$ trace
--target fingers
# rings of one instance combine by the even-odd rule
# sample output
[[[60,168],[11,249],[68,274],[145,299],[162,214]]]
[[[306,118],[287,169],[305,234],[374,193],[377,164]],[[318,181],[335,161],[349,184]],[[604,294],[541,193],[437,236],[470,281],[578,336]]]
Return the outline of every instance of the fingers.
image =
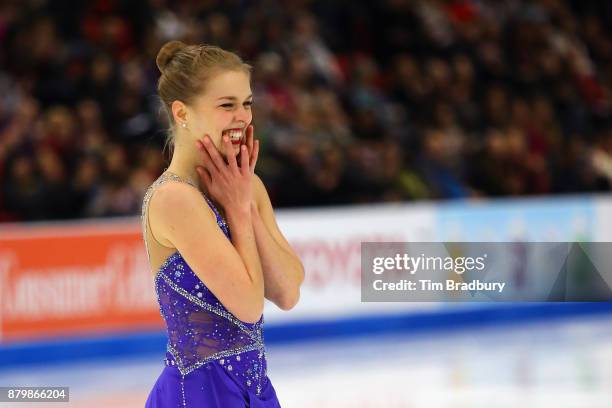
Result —
[[[248,174],[249,170],[249,159],[247,149],[245,145],[241,145],[240,148],[241,171],[243,175],[244,175]]]
[[[228,162],[229,165],[232,170],[232,171],[236,171],[238,167],[236,159],[236,157],[232,143],[230,141],[228,136],[223,136],[223,141],[227,158]]]
[[[196,144],[197,148],[202,152],[202,160],[204,164],[205,169],[207,169],[210,174],[218,172],[218,170],[213,161],[205,145],[202,141],[198,140],[197,139]]]
[[[251,124],[249,127],[248,125],[246,136],[246,143],[248,151],[248,152],[252,152],[253,150],[253,144],[254,138],[253,136],[254,132],[254,128]]]
[[[225,164],[220,154],[217,149],[212,142],[212,141],[208,135],[204,135],[204,146],[215,168],[214,170],[217,172],[221,172]]]
[[[254,143],[254,147],[252,153],[251,151],[250,166],[250,170],[253,175],[256,164],[257,160],[259,151],[259,140],[255,140]]]
[[[208,171],[203,167],[201,166],[196,166],[196,169],[200,176],[203,182],[207,189],[211,189],[210,188],[212,182],[212,178]]]
[[[254,126],[250,124],[247,130],[247,135],[246,142],[248,150],[249,156],[249,163],[252,171],[254,170],[255,164],[257,157],[254,153],[254,148],[256,143],[258,143],[259,142],[254,139]]]
[[[227,165],[234,171],[247,175],[249,172],[253,174],[259,151],[259,141],[253,139],[253,126],[249,126],[247,130],[247,144],[241,144],[239,154],[234,153],[234,148],[228,136],[224,135],[222,139],[227,158]],[[205,135],[203,141],[196,141],[197,147],[202,153],[204,167],[198,166],[196,168],[202,179],[207,186],[217,174],[226,174],[222,177],[226,178],[228,175],[225,171],[226,165],[221,155],[208,135]],[[240,170],[238,170],[238,159],[240,162]],[[253,146],[248,149],[248,145]]]

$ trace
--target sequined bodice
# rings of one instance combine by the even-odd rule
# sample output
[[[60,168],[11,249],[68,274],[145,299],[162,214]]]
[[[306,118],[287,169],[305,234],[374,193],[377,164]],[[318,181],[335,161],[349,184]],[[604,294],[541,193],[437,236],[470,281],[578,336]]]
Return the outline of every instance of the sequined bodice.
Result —
[[[261,391],[267,381],[265,352],[262,333],[263,315],[257,323],[243,322],[228,311],[189,266],[177,250],[167,258],[155,275],[155,288],[161,314],[167,325],[168,340],[165,364],[176,367],[184,377],[196,369],[210,368],[209,364],[219,364],[225,368],[229,374],[243,386],[257,394]],[[143,234],[148,257],[147,234],[147,215],[148,203],[156,187],[169,180],[185,182],[195,187],[192,183],[166,171],[148,189],[143,200],[142,217]],[[231,239],[229,228],[211,201],[203,194],[206,201],[216,215],[217,222],[227,238]]]

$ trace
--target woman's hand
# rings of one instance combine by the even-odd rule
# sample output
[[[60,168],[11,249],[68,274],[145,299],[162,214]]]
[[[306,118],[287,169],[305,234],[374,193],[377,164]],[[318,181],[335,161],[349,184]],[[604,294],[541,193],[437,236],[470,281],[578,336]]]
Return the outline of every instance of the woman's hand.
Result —
[[[254,128],[252,124],[247,127],[245,140],[243,145],[246,145],[249,159],[249,163],[254,169],[256,160],[257,160],[257,155],[254,155],[254,145],[259,146],[259,141],[254,139]],[[238,153],[237,160],[239,165],[241,165],[242,150]]]
[[[234,209],[239,209],[243,211],[250,211],[250,205],[253,195],[252,181],[259,148],[258,142],[253,143],[252,126],[247,129],[247,143],[240,146],[240,167],[237,162],[233,147],[227,135],[223,136],[222,141],[225,147],[228,162],[227,165],[207,134],[202,141],[196,141],[197,146],[203,155],[204,166],[196,166],[202,182],[211,196],[227,211]],[[249,139],[253,150],[248,151]]]

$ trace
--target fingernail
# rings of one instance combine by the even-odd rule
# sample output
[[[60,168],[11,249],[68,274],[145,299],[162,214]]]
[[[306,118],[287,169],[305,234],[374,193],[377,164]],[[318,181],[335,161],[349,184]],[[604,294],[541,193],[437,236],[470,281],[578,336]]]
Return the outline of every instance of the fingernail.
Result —
[[[244,145],[242,145],[241,148],[242,151],[246,151],[246,146]]]
[[[204,137],[204,142],[205,144],[209,144],[210,142],[210,140],[208,136],[206,134]]]
[[[228,136],[224,135],[226,136],[223,136],[223,140],[224,142],[228,142],[229,140]]]

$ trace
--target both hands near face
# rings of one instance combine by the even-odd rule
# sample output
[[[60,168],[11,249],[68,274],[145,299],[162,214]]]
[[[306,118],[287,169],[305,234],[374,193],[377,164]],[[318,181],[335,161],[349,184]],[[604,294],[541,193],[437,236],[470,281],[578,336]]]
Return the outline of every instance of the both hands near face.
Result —
[[[304,278],[304,268],[295,252],[280,230],[275,218],[272,204],[263,183],[254,172],[259,150],[259,142],[253,138],[253,126],[248,126],[245,145],[241,145],[240,153],[236,154],[228,139],[223,138],[224,148],[227,153],[227,163],[206,134],[203,143],[196,140],[205,166],[196,166],[202,182],[212,197],[230,214],[234,211],[236,227],[243,227],[248,223],[242,216],[247,215],[253,230],[253,237],[256,242],[255,249],[258,253],[264,278],[264,296],[284,310],[290,310],[299,300],[299,287]],[[263,305],[257,305],[256,311],[263,310]],[[256,312],[255,316],[248,316],[256,321],[259,317]],[[238,168],[237,155],[241,162]],[[251,314],[253,309],[246,309]],[[227,217],[230,222],[232,217]],[[236,244],[232,239],[232,245]]]
[[[221,154],[213,143],[209,135],[204,135],[203,140],[197,140],[196,145],[202,155],[203,166],[196,166],[201,181],[211,196],[227,211],[246,211],[250,212],[255,204],[253,189],[254,169],[257,161],[259,149],[259,141],[253,138],[253,126],[249,125],[246,132],[246,143],[240,146],[240,152],[236,154],[227,134],[222,137],[222,141],[227,157],[227,164]]]

